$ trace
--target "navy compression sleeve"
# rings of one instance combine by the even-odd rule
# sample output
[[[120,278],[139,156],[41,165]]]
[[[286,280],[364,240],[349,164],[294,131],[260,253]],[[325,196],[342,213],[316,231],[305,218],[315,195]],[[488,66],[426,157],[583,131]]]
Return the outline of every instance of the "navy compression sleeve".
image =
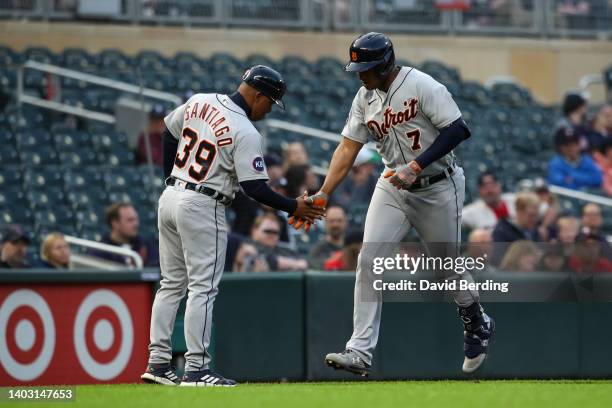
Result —
[[[439,134],[431,146],[418,156],[415,160],[419,165],[423,169],[429,165],[452,151],[460,143],[470,137],[471,133],[467,125],[463,119],[459,118],[448,126],[439,130]]]
[[[278,194],[271,189],[263,179],[259,179],[255,180],[251,180],[240,182],[241,186],[247,195],[253,199],[263,204],[279,210],[285,211],[289,214],[293,214],[297,208],[297,202],[295,199],[291,199]]]
[[[178,146],[178,141],[170,132],[166,127],[163,133],[162,137],[163,141],[163,156],[164,178],[168,178],[171,173],[173,168],[177,150]]]

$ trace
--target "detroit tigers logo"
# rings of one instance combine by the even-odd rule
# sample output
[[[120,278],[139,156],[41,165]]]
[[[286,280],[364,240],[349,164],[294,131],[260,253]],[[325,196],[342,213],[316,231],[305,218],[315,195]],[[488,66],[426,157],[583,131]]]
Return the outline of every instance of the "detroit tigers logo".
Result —
[[[353,51],[352,53],[351,51],[351,60],[353,61],[357,61],[358,57],[357,52]]]
[[[391,107],[386,108],[383,114],[383,119],[380,123],[374,119],[367,122],[367,125],[370,130],[375,133],[378,140],[382,140],[389,133],[389,129],[396,126],[413,119],[418,114],[418,101],[415,97],[405,101],[402,103],[407,109],[395,113]]]

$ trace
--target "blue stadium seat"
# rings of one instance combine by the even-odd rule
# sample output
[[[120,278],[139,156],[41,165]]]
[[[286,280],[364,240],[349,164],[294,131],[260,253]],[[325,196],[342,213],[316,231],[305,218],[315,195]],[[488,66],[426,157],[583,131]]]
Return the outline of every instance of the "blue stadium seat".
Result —
[[[45,209],[57,207],[65,204],[65,194],[62,187],[58,186],[54,187],[44,187],[40,189],[32,189],[26,190],[25,195],[27,200],[30,204],[30,208],[37,210],[38,209]]]
[[[32,167],[50,165],[57,165],[59,162],[57,153],[53,147],[49,146],[30,146],[26,147],[22,147],[19,152],[20,163],[27,167]]]
[[[57,64],[59,60],[58,56],[45,47],[28,47],[23,51],[24,60],[31,60],[43,63],[53,64]]]
[[[0,209],[0,220],[5,224],[18,224],[23,226],[26,225],[31,225],[33,220],[33,212],[21,203],[14,203],[13,205]]]
[[[108,198],[104,189],[99,187],[94,188],[90,188],[86,191],[67,191],[67,200],[74,211],[92,208],[102,208],[108,205]]]
[[[67,206],[56,206],[52,208],[37,210],[34,215],[34,221],[35,229],[39,229],[43,227],[51,229],[58,228],[64,225],[69,225],[74,227],[73,222],[74,217],[72,212]]]
[[[92,208],[84,208],[86,209],[81,209],[74,212],[75,222],[76,227],[78,231],[80,231],[99,228],[104,222]]]
[[[65,48],[60,57],[62,65],[68,68],[77,70],[82,71],[92,67],[96,62],[94,57],[88,53],[85,49],[79,48]]]

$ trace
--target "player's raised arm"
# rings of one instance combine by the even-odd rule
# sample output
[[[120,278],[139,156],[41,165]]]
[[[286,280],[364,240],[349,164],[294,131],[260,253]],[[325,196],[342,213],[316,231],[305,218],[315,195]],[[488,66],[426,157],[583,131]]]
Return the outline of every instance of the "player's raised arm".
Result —
[[[359,152],[363,146],[363,143],[358,142],[345,137],[344,137],[334,152],[327,175],[320,191],[330,197],[340,183],[346,176],[352,167],[355,160]]]
[[[346,176],[352,167],[357,155],[363,146],[363,143],[357,142],[344,136],[340,143],[335,150],[324,182],[319,192],[311,196],[306,198],[306,202],[316,208],[326,208],[330,196],[335,190],[340,183]],[[290,217],[289,224],[294,225],[294,229],[299,229],[304,225],[305,230],[308,231],[312,222],[306,219],[300,219],[300,217]]]

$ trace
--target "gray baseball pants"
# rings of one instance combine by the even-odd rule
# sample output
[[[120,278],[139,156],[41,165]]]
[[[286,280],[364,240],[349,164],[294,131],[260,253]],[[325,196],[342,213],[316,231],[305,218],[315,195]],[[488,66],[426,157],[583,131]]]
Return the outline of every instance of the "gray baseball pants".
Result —
[[[461,215],[465,193],[465,179],[462,168],[456,166],[452,176],[429,186],[413,192],[397,189],[384,178],[379,179],[367,213],[364,231],[364,246],[368,243],[396,243],[401,241],[413,226],[424,243],[455,243],[459,244],[461,239]],[[362,284],[371,280],[360,276],[365,273],[372,274],[372,270],[363,270],[361,258],[358,262],[354,298],[353,333],[345,347],[356,351],[367,363],[371,365],[372,355],[377,343],[382,309],[382,301],[365,301]],[[468,306],[478,299],[478,292],[465,290],[452,293],[456,303],[461,306]],[[470,275],[464,274],[463,279],[471,279]]]
[[[227,229],[224,205],[208,196],[175,185],[166,187],[159,200],[158,219],[161,277],[161,286],[157,292],[153,304],[150,331],[149,364],[168,364],[172,357],[172,349],[171,338],[177,312],[181,299],[188,293],[184,324],[185,338],[187,347],[185,371],[197,371],[208,368],[211,358],[207,350],[210,343],[212,326],[213,306],[224,266],[227,238]]]

